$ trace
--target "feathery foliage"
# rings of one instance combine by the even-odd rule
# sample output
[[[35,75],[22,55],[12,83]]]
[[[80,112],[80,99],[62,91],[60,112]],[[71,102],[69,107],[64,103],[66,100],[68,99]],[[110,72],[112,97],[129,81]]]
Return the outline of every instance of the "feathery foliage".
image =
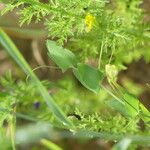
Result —
[[[45,3],[38,0],[0,0],[4,3],[4,8],[1,12],[2,16],[10,11],[14,11],[20,18],[19,25],[43,22],[47,35],[52,40],[47,40],[46,45],[50,57],[64,73],[67,69],[71,69],[76,79],[68,78],[59,80],[56,87],[46,85],[51,85],[51,81],[40,82],[32,72],[30,68],[22,67],[33,80],[31,83],[19,82],[15,82],[9,72],[5,77],[1,77],[0,80],[3,90],[0,94],[0,125],[2,130],[5,122],[15,126],[16,117],[20,117],[29,121],[40,122],[47,122],[58,128],[69,129],[74,133],[85,131],[89,137],[97,137],[101,132],[112,133],[117,137],[117,134],[128,136],[133,134],[144,135],[150,134],[150,112],[140,101],[140,100],[117,83],[117,77],[119,70],[126,69],[125,65],[143,57],[148,62],[150,61],[149,44],[150,37],[149,32],[149,25],[144,20],[144,10],[140,7],[142,0],[58,0],[49,0]],[[109,87],[103,85],[102,82],[105,77],[108,79]],[[74,128],[71,126],[66,126],[57,120],[54,115],[63,122],[70,125],[74,124]],[[50,114],[49,110],[43,101],[44,99],[49,106],[54,114]],[[52,99],[46,90],[49,90],[57,88],[57,90],[51,93]],[[123,144],[127,141],[123,139],[114,149]],[[20,58],[14,59],[20,64],[22,57],[19,53]],[[8,46],[3,44],[6,49],[13,43],[5,42]],[[77,80],[88,90],[86,90],[77,84]],[[140,122],[142,121],[145,126],[142,132]],[[11,56],[16,56],[15,51],[10,50]],[[64,115],[59,106],[62,108],[67,116]],[[138,135],[135,141],[141,139]],[[128,145],[134,141],[130,139]],[[36,86],[41,87],[36,91]],[[111,139],[104,135],[105,139]],[[14,149],[14,142],[12,139],[12,144]],[[44,92],[39,90],[44,88]],[[54,103],[52,98],[54,98]]]

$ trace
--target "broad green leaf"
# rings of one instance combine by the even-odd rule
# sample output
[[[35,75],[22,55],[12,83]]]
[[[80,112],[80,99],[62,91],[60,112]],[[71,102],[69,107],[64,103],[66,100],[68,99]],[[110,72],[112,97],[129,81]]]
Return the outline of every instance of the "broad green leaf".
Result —
[[[129,116],[128,117],[128,112],[126,108],[125,109],[125,105],[118,101],[114,99],[113,100],[109,100],[105,102],[108,106],[115,110],[119,112],[123,115],[128,118]]]
[[[139,111],[139,103],[140,103],[138,99],[134,96],[126,92],[123,97],[125,101],[125,107],[127,110],[130,117],[133,118],[138,115]]]
[[[48,40],[47,41],[47,45],[46,43],[48,50],[49,53],[48,54],[53,61],[61,68],[63,72],[67,70],[67,69],[72,67],[77,64],[77,61],[75,56],[72,52],[68,50],[63,48],[63,47],[57,45],[56,42]]]
[[[127,150],[132,141],[131,139],[127,138],[126,138],[122,140],[113,146],[112,150]]]
[[[74,74],[79,81],[88,89],[96,93],[98,93],[100,89],[100,86],[99,85],[103,78],[103,74],[98,70],[88,65],[84,64],[78,64],[77,68],[74,68],[73,71]]]
[[[50,109],[53,113],[56,118],[64,124],[70,126],[72,126],[72,124],[67,118],[64,113],[55,102],[46,89],[34,73],[27,62],[25,60],[15,45],[12,41],[2,29],[0,27],[0,43],[5,49],[8,53],[24,71],[27,75],[31,77],[32,80],[36,85],[37,90],[41,95]]]

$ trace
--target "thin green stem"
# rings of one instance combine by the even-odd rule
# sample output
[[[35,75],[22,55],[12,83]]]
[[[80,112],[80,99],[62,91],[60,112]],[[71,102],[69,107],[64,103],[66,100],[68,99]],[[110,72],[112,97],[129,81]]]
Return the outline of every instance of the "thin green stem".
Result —
[[[114,49],[113,51],[112,49],[111,55],[109,59],[109,63],[107,64],[110,64],[112,59]]]
[[[15,143],[15,138],[14,133],[15,131],[13,122],[11,120],[10,127],[10,133],[12,146],[12,150],[16,150]]]
[[[112,46],[111,57],[110,55],[109,61],[109,65],[111,63],[112,59],[115,49],[115,39],[114,42]]]
[[[123,89],[116,83],[112,83],[115,85],[116,91],[118,91],[119,94],[120,92],[120,96],[121,96],[123,101],[129,105],[135,110],[138,112],[138,110],[132,105],[124,98],[124,92],[120,89]]]
[[[101,66],[101,61],[103,50],[104,44],[102,40],[101,47],[99,55],[99,59],[98,68],[99,70]]]
[[[124,102],[122,101],[115,95],[104,86],[101,84],[100,86],[110,95],[116,99],[117,100],[124,105]]]
[[[60,68],[55,66],[52,66],[42,65],[40,66],[35,67],[37,68],[32,69],[33,72],[41,68],[56,69],[60,70]],[[28,75],[27,75],[26,80],[27,82],[30,76]]]

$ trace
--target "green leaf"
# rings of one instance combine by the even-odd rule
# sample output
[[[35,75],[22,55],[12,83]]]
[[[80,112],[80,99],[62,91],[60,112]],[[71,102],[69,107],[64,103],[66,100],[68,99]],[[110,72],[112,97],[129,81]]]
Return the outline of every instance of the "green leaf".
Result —
[[[139,111],[139,103],[140,103],[138,99],[134,96],[128,93],[125,93],[123,97],[125,101],[125,106],[127,110],[130,117],[133,118],[138,115]]]
[[[50,109],[53,113],[56,118],[64,124],[69,126],[73,126],[71,121],[69,120],[68,120],[64,113],[55,102],[46,89],[34,73],[27,62],[25,60],[15,45],[12,41],[2,29],[0,27],[0,42],[1,44],[5,49],[8,53],[24,71],[27,75],[31,77],[32,81],[36,84],[36,88],[37,90],[41,95]]]
[[[79,81],[88,89],[96,93],[98,93],[100,89],[100,86],[99,85],[103,78],[103,74],[98,70],[88,65],[84,64],[78,64],[77,68],[74,68],[73,71],[74,74]]]
[[[129,116],[128,117],[128,112],[126,108],[125,109],[125,105],[118,101],[114,99],[112,100],[106,101],[105,103],[110,107],[115,110],[119,112],[123,115],[128,118]]]
[[[78,63],[77,62],[75,55],[72,52],[68,50],[63,48],[63,47],[57,45],[56,42],[48,40],[47,41],[47,45],[46,43],[48,50],[49,53],[48,54],[53,61],[61,68],[63,72],[67,70],[69,68],[71,68]]]

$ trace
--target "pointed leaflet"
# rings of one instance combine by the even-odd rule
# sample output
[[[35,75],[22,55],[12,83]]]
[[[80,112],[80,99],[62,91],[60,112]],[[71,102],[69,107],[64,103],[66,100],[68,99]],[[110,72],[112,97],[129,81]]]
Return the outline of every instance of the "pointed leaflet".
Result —
[[[139,112],[139,106],[140,102],[139,101],[135,96],[130,94],[131,93],[125,92],[123,96],[124,102],[124,104],[123,104],[116,100],[110,100],[106,102],[107,105],[112,108],[118,111],[123,115],[128,118],[133,118],[137,116]]]
[[[125,105],[118,101],[114,99],[110,100],[109,100],[105,102],[106,104],[107,105],[111,108],[119,112],[123,115],[128,118],[129,116],[127,109],[126,110]]]
[[[48,40],[47,41],[47,45],[46,43],[48,50],[49,53],[48,54],[53,61],[61,68],[63,72],[67,70],[67,69],[72,67],[77,64],[77,61],[75,56],[72,52],[68,50],[63,48],[63,47],[57,45],[56,42]]]
[[[126,92],[123,97],[125,101],[125,107],[127,110],[130,117],[133,118],[138,115],[139,111],[139,106],[140,102],[139,101],[135,96],[130,94]]]
[[[125,101],[124,104],[123,104],[116,100],[115,99],[109,100],[105,102],[106,104],[107,105],[113,109],[119,112],[123,115],[128,118],[133,118],[137,116],[138,114],[139,113],[142,120],[149,126],[150,126],[150,113],[146,107],[141,103],[140,102],[136,97],[128,93],[125,93],[124,97]]]
[[[73,72],[77,79],[87,88],[92,91],[96,93],[99,91],[99,84],[102,79],[102,73],[100,72],[96,69],[88,65],[82,64],[78,64],[77,68],[75,68],[73,67],[77,65],[77,61],[75,56],[72,52],[68,50],[63,48],[63,47],[57,45],[56,42],[48,40],[47,41],[47,46],[49,53],[49,55],[51,58],[62,70],[63,71],[67,70],[69,68],[73,68]]]
[[[125,105],[126,109],[127,109],[129,115],[131,115],[129,116],[133,118],[139,114],[140,114],[141,119],[145,122],[146,122],[147,125],[150,126],[150,113],[148,109],[140,102],[140,100],[133,95],[130,94],[126,92],[124,95]]]
[[[98,93],[100,88],[99,83],[100,85],[100,82],[103,78],[103,74],[98,70],[88,65],[84,64],[78,64],[77,68],[74,68],[73,71],[74,74],[79,81],[88,89],[96,93]]]

